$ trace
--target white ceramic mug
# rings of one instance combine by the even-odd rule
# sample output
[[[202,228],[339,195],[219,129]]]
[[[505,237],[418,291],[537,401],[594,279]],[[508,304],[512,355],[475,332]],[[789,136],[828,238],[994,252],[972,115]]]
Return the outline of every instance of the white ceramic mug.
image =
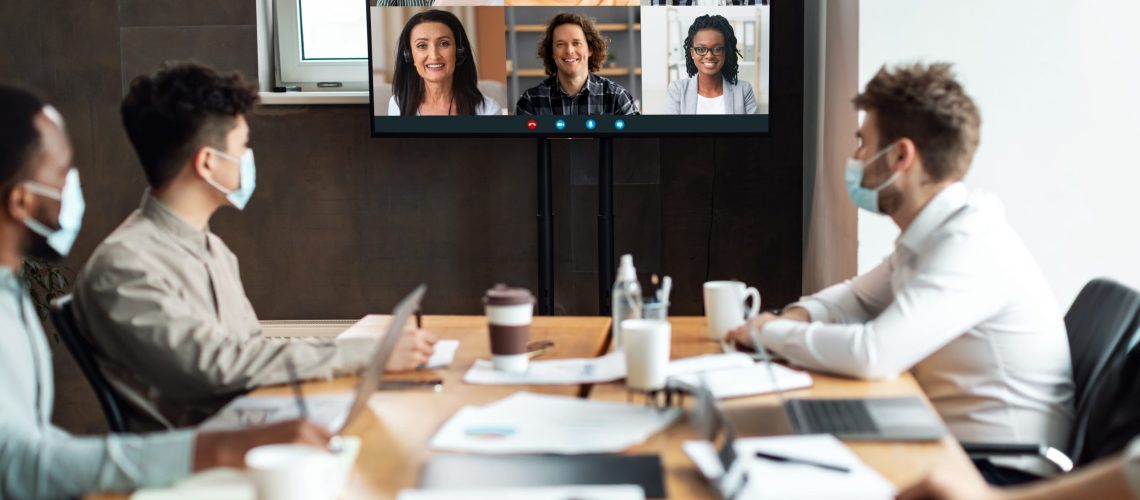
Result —
[[[671,325],[667,320],[649,319],[629,319],[621,322],[623,341],[622,347],[625,355],[627,371],[626,382],[628,388],[643,391],[659,390],[665,388],[670,358],[671,334]]]
[[[339,496],[344,485],[333,481],[333,476],[337,471],[336,458],[328,452],[314,447],[296,444],[276,444],[256,447],[248,451],[245,456],[245,462],[256,489],[258,500],[331,500]]]
[[[761,302],[760,294],[755,287],[747,287],[744,283],[737,281],[712,281],[704,283],[703,292],[705,314],[708,326],[708,333],[711,338],[722,342],[730,331],[741,326],[747,321],[759,313]],[[746,312],[745,304],[748,299],[753,300],[750,307]]]

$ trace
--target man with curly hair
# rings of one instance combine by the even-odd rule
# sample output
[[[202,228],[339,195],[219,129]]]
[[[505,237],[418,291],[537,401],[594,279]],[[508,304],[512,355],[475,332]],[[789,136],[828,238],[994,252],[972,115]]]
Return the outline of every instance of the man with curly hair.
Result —
[[[122,120],[150,187],[142,196],[140,207],[98,246],[79,275],[75,291],[76,320],[93,345],[97,362],[120,398],[128,402],[126,414],[133,429],[167,428],[198,424],[237,395],[259,386],[289,382],[285,361],[292,358],[301,378],[324,378],[358,373],[371,361],[376,339],[295,340],[287,341],[262,337],[258,318],[245,293],[238,268],[238,259],[207,224],[214,213],[226,206],[242,210],[254,192],[256,171],[246,115],[259,100],[255,87],[236,74],[223,74],[193,62],[170,63],[155,73],[134,78],[121,107]],[[425,331],[408,329],[386,367],[391,370],[412,370],[430,357],[435,337]]]
[[[954,76],[949,64],[913,64],[881,69],[853,102],[866,115],[857,133],[859,145],[844,167],[848,192],[858,208],[889,216],[901,231],[892,254],[871,271],[785,306],[782,315],[762,314],[731,334],[738,343],[752,344],[754,338],[796,364],[816,370],[867,379],[889,378],[910,370],[952,432],[961,441],[1044,443],[1065,450],[1074,420],[1074,386],[1066,330],[1059,307],[1031,253],[1005,219],[1003,206],[994,195],[969,191],[963,183],[979,141],[980,117],[977,107]],[[988,481],[1007,484],[1027,481],[1056,470],[1047,463],[1033,459],[996,459],[975,461]]]
[[[602,36],[591,18],[575,13],[559,13],[548,24],[543,37],[538,44],[537,57],[543,61],[548,78],[538,85],[526,90],[519,98],[516,108],[516,115],[636,115],[640,112],[631,94],[619,84],[597,74],[607,57],[609,40]]]

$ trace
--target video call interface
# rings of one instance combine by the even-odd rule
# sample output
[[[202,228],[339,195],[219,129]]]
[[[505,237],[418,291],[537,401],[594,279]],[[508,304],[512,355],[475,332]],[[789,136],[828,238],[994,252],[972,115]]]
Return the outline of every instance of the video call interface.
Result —
[[[770,10],[767,0],[642,0],[546,1],[530,0],[370,0],[368,10],[373,135],[527,135],[752,134],[767,134],[770,92],[769,49]]]

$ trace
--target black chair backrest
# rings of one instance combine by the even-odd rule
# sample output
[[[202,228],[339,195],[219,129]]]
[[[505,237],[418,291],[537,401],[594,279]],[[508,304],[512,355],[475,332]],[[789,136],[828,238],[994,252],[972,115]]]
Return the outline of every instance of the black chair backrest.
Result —
[[[103,410],[109,427],[112,432],[119,433],[127,431],[122,411],[111,387],[99,369],[93,356],[90,344],[81,336],[72,309],[72,297],[68,295],[53,300],[50,314],[52,322],[57,332],[88,380]]]
[[[1132,348],[1140,338],[1140,292],[1107,279],[1095,279],[1085,286],[1066,315],[1065,320],[1068,331],[1076,390],[1076,419],[1072,434],[1069,455],[1078,466],[1121,451],[1132,437],[1140,434],[1140,357],[1140,350]]]
[[[1117,351],[1124,338],[1131,335],[1137,329],[1137,319],[1140,314],[1140,292],[1103,277],[1089,282],[1081,291],[1066,314],[1064,320],[1067,329],[1072,361],[1073,376],[1076,389],[1075,400],[1078,409],[1082,408],[1086,395],[1086,388],[1094,384]]]

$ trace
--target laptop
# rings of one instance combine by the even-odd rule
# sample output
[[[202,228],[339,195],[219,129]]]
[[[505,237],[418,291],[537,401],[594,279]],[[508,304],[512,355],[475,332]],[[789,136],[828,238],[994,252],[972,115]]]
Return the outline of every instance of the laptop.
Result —
[[[768,369],[768,375],[791,426],[797,434],[832,434],[843,440],[884,441],[921,441],[938,440],[947,434],[947,430],[936,413],[918,397],[860,398],[846,399],[816,399],[784,398],[785,390],[779,386],[773,372]],[[754,338],[754,344],[758,346],[757,352],[762,360],[771,360],[770,355],[758,338]]]
[[[335,434],[340,434],[346,425],[364,410],[372,393],[380,387],[385,367],[395,348],[410,317],[419,307],[426,290],[426,284],[421,284],[397,304],[394,310],[392,319],[374,352],[372,361],[361,375],[354,393],[350,395],[343,394],[315,395],[305,397],[309,419],[325,427]],[[199,430],[230,430],[299,418],[299,410],[294,396],[242,396],[232,401],[200,425]]]

